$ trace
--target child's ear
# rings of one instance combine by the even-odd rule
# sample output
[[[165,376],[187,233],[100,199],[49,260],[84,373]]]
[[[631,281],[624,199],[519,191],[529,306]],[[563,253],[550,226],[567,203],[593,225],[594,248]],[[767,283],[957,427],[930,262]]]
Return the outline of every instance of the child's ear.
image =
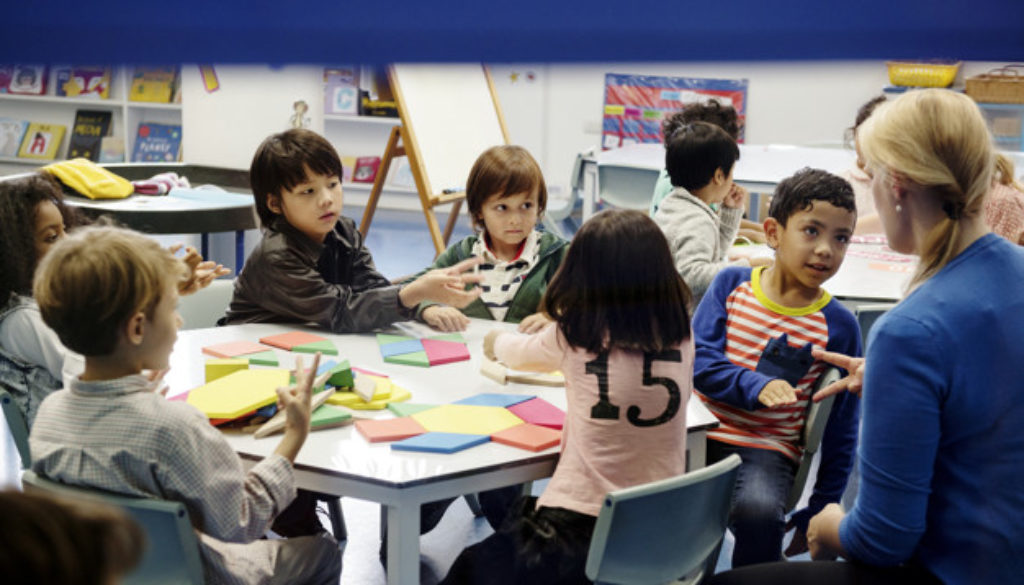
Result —
[[[132,345],[140,345],[145,335],[145,327],[146,317],[144,313],[140,311],[131,316],[125,325],[123,331],[125,335],[125,339]]]
[[[721,185],[725,183],[727,175],[720,166],[716,170],[712,179],[715,185]]]
[[[266,199],[267,206],[270,211],[276,214],[280,215],[282,214],[281,201],[281,196],[273,194],[267,194]]]
[[[769,217],[764,222],[763,226],[766,238],[767,245],[774,250],[776,250],[781,239],[782,226],[775,218]]]

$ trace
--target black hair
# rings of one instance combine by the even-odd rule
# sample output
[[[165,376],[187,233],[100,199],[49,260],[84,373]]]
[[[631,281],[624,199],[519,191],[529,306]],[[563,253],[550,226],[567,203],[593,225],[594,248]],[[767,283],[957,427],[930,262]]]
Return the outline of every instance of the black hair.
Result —
[[[858,109],[853,126],[846,129],[844,135],[846,142],[852,147],[855,139],[856,131],[870,116],[879,105],[887,101],[886,96],[880,95],[871,99],[867,102],[861,105]]]
[[[665,165],[673,186],[682,187],[691,192],[707,185],[712,179],[719,168],[728,176],[740,154],[735,140],[719,127],[705,122],[695,122],[679,128],[670,138],[666,146]]]
[[[715,99],[705,101],[688,105],[682,109],[663,119],[661,128],[663,137],[663,142],[667,144],[673,133],[681,127],[698,121],[710,123],[720,127],[735,140],[739,139],[740,128],[738,115],[734,107],[730,105],[725,105]]]
[[[673,257],[663,233],[647,214],[634,210],[605,210],[587,221],[575,235],[561,266],[548,285],[543,301],[543,308],[556,322],[570,345],[596,353],[616,347],[640,351],[662,351],[690,337],[690,319],[687,308],[691,300],[691,293],[675,268]]]
[[[343,176],[341,160],[333,146],[325,138],[314,132],[306,129],[293,129],[270,136],[261,143],[254,156],[250,168],[250,182],[254,197],[257,213],[264,228],[269,228],[277,215],[269,208],[267,199],[270,195],[281,196],[284,191],[291,189],[307,180],[307,169],[316,174],[326,176],[336,176],[340,182]]]
[[[823,170],[805,167],[780,182],[775,189],[767,215],[778,221],[783,227],[794,212],[810,210],[815,201],[825,201],[837,207],[856,213],[855,196],[851,185],[847,180]]]

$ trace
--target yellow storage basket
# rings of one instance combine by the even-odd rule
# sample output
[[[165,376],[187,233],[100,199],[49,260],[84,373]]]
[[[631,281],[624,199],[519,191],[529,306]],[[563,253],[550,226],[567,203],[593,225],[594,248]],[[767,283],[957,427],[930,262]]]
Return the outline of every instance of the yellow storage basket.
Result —
[[[890,83],[897,86],[926,87],[947,87],[953,84],[962,62],[946,63],[898,62],[890,60],[887,64]]]

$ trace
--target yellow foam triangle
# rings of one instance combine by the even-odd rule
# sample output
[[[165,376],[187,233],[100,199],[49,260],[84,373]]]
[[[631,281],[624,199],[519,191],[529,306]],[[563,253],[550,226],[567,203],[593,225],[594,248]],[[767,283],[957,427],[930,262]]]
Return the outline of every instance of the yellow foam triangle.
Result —
[[[392,385],[391,389],[387,398],[377,399],[369,402],[365,402],[358,395],[353,392],[337,392],[328,399],[327,403],[341,406],[345,406],[354,410],[381,410],[387,407],[387,404],[394,402],[402,402],[411,398],[411,393],[403,388]]]
[[[192,390],[185,401],[196,407],[210,418],[225,419],[233,419],[276,401],[276,388],[287,387],[289,383],[290,373],[282,369],[250,369],[237,371]]]

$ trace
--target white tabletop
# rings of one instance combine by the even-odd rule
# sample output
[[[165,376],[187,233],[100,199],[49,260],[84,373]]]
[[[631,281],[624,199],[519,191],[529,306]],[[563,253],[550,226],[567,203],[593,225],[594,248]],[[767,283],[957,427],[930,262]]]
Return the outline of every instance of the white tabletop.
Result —
[[[491,442],[452,455],[393,451],[387,443],[370,444],[351,426],[311,432],[296,461],[296,480],[300,487],[320,492],[375,501],[388,506],[389,583],[415,583],[418,579],[418,532],[420,503],[549,477],[557,461],[558,447],[535,453]],[[470,361],[425,368],[384,363],[374,335],[335,335],[315,331],[334,341],[341,356],[355,366],[389,375],[394,383],[412,392],[410,403],[446,404],[484,391],[536,395],[565,410],[565,389],[512,384],[504,387],[479,374],[483,335],[492,328],[510,326],[474,319],[464,336],[472,356]],[[173,395],[204,383],[204,346],[237,340],[257,341],[263,336],[305,328],[268,323],[180,331],[166,379]],[[692,467],[703,466],[705,432],[718,422],[695,397],[688,404],[689,453]],[[237,432],[224,432],[227,439],[248,466],[272,453],[280,440],[280,435],[259,439]],[[398,332],[421,336],[436,333],[420,323],[401,323]],[[274,349],[283,367],[291,367],[296,354]],[[392,418],[390,411],[360,411],[379,418]],[[323,356],[322,360],[339,360],[339,356]]]

